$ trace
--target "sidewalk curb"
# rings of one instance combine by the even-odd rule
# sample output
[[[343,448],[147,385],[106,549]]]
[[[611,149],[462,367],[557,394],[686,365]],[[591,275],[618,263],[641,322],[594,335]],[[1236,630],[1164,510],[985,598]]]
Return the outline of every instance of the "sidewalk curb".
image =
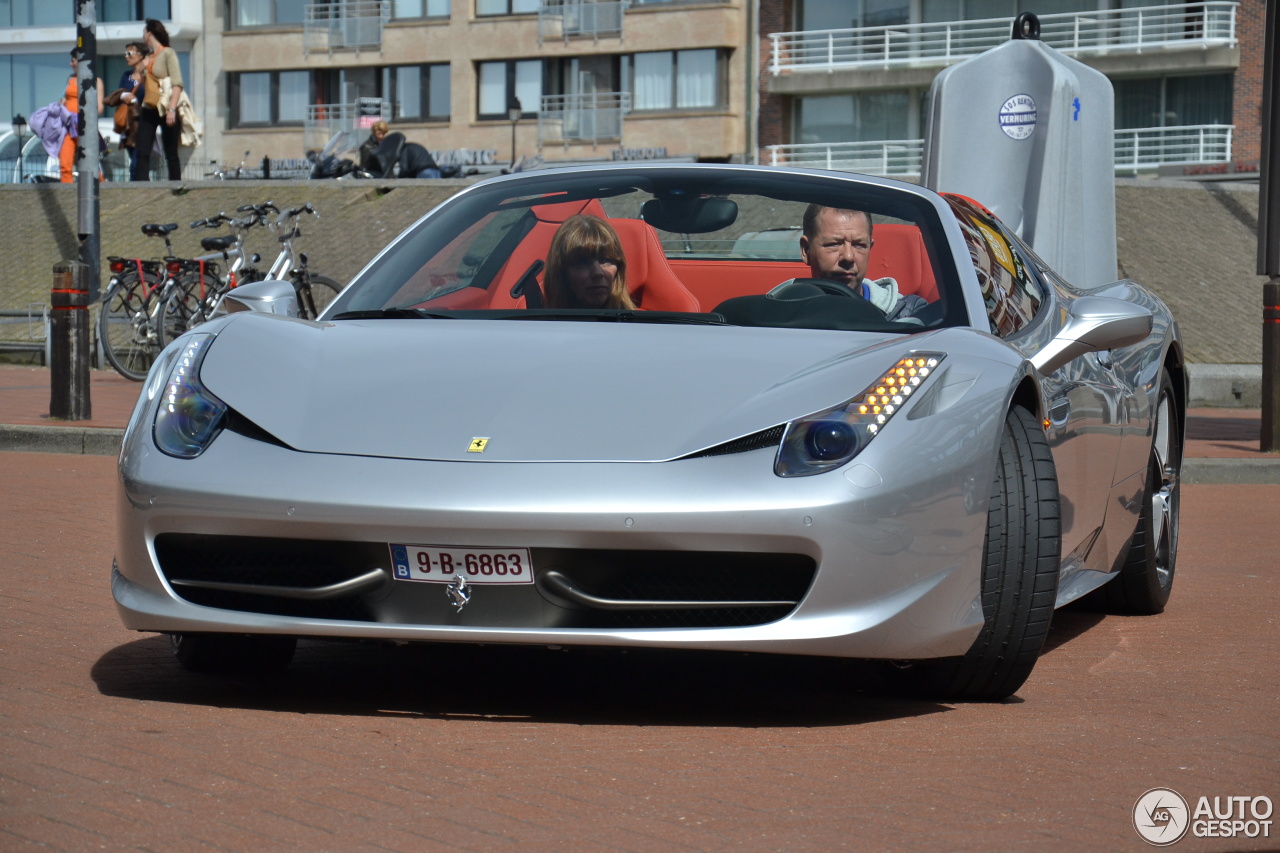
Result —
[[[117,428],[89,428],[48,426],[0,425],[0,451],[13,452],[38,452],[113,456],[119,454],[124,430]]]
[[[1280,456],[1259,459],[1249,458],[1184,458],[1181,473],[1181,482],[1189,484],[1280,484]]]
[[[111,428],[86,428],[51,426],[0,425],[0,452],[38,452],[113,456],[119,453],[124,430]],[[1186,484],[1280,484],[1280,456],[1259,458],[1184,458],[1180,480]]]

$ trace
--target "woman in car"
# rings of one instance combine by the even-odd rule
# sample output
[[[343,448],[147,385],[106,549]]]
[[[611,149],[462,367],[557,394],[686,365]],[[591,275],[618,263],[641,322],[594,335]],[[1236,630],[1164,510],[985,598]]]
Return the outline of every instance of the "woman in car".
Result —
[[[548,255],[544,283],[547,308],[607,308],[632,310],[636,308],[626,287],[626,263],[617,233],[605,220],[593,215],[579,214],[570,217],[563,222],[553,237]]]

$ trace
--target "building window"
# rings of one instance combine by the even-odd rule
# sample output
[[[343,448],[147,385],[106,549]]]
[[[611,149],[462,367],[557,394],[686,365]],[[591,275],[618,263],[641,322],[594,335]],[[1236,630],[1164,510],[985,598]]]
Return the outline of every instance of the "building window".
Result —
[[[520,14],[532,14],[537,12],[539,7],[539,0],[476,0],[476,13],[478,17],[515,15]]]
[[[17,112],[29,117],[31,112],[54,101],[61,101],[70,75],[69,56],[66,50],[61,50],[54,54],[17,54],[0,56],[0,122],[8,122]]]
[[[171,15],[169,0],[104,0],[98,4],[99,21],[103,23],[136,21],[141,22],[148,18],[162,20],[169,20]]]
[[[393,19],[448,18],[450,13],[449,0],[392,0],[391,15]]]
[[[910,99],[907,90],[799,97],[795,101],[794,131],[793,138],[797,143],[825,143],[858,142],[905,139],[914,137],[910,123]]]
[[[232,127],[244,127],[283,124],[302,124],[308,117],[308,109],[311,102],[311,73],[307,71],[280,71],[276,72],[242,72],[228,76]]]
[[[303,23],[307,0],[231,0],[233,11],[228,18],[234,29],[279,25],[299,25]]]
[[[1226,124],[1233,123],[1233,74],[1222,74],[1114,80],[1115,124],[1117,129]]]
[[[479,94],[477,111],[480,119],[506,119],[508,107],[513,96],[519,99],[523,116],[533,116],[540,110],[543,91],[543,69],[541,60],[513,60],[515,61],[485,62],[478,65]]]
[[[691,50],[639,53],[623,59],[623,75],[630,79],[625,83],[632,93],[632,109],[636,111],[683,109],[705,109],[723,106],[726,100],[725,95],[723,53],[714,49]]]
[[[450,81],[450,66],[446,64],[426,65],[396,66],[384,68],[382,78],[382,97],[391,104],[391,121],[449,120],[451,108]]]

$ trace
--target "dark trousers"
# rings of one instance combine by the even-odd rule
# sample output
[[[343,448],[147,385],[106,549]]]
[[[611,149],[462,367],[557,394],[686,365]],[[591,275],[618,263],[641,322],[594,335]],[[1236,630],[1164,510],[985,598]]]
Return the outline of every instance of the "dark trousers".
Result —
[[[152,155],[158,130],[161,139],[169,180],[176,181],[181,180],[181,165],[179,159],[179,145],[181,133],[181,126],[176,119],[173,126],[169,126],[159,115],[157,110],[144,107],[140,110],[138,129],[136,136],[137,164],[137,181],[149,181]]]

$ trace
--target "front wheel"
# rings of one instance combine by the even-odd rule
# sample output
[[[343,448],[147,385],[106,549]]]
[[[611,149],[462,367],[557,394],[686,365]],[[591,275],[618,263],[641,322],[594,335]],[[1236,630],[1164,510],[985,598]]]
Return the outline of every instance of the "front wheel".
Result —
[[[150,315],[150,293],[146,283],[135,275],[121,277],[110,289],[102,303],[98,319],[98,338],[106,359],[114,369],[127,379],[140,382],[145,378],[159,349]]]
[[[957,700],[1000,701],[1016,692],[1031,673],[1048,634],[1057,594],[1061,540],[1059,490],[1049,443],[1032,413],[1016,406],[1006,417],[988,511],[981,591],[984,625],[975,643],[963,657],[886,664],[883,671],[890,683],[916,696]]]
[[[336,281],[326,276],[307,272],[297,272],[290,277],[297,295],[299,316],[311,320],[316,319],[340,293],[342,286]]]

